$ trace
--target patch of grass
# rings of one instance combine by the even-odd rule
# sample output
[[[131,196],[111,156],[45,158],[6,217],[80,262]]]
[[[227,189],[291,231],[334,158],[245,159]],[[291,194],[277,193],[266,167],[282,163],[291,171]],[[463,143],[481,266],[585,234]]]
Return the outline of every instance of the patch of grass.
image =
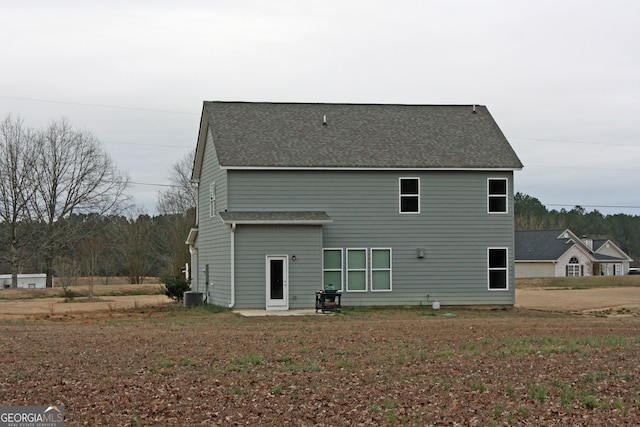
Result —
[[[341,370],[353,370],[353,365],[350,361],[346,360],[342,360],[337,363],[337,368]]]
[[[576,393],[573,389],[569,388],[564,388],[562,389],[560,399],[561,399],[561,403],[562,407],[570,405],[576,398]]]
[[[529,394],[531,399],[538,402],[543,403],[546,401],[547,397],[547,390],[545,387],[538,385],[534,385],[536,386],[530,387]]]
[[[580,402],[582,406],[591,409],[598,409],[600,406],[600,402],[595,395],[594,395],[590,393],[583,393],[580,397]]]
[[[474,380],[473,382],[472,380],[470,387],[472,391],[480,392],[484,392],[486,390],[486,386],[482,383],[478,382]]]
[[[181,361],[180,359],[179,365],[185,367],[192,366],[193,364],[193,362],[189,359],[182,359]]]
[[[632,276],[626,275],[622,276],[592,276],[570,277],[559,277],[547,278],[550,280],[545,280],[543,286],[550,288],[585,289],[613,287],[636,287],[640,285],[640,277],[631,275]]]
[[[527,408],[523,406],[521,406],[518,408],[518,412],[523,419],[527,419],[529,416],[529,412]]]
[[[280,362],[289,362],[291,359],[291,357],[287,354],[282,354],[279,359]]]
[[[513,385],[508,383],[505,387],[505,394],[510,397],[514,395],[515,390],[513,386]]]
[[[157,367],[160,368],[169,368],[173,366],[173,362],[169,359],[164,357],[161,357],[158,362]]]
[[[28,379],[30,378],[29,374],[26,373],[20,370],[16,370],[11,374],[10,379],[14,382]]]
[[[228,369],[230,371],[249,372],[253,367],[262,364],[262,358],[252,352],[246,356],[242,358],[235,358],[231,360]]]
[[[22,319],[17,320],[9,319],[2,319],[1,321],[0,319],[0,324],[10,326],[22,326],[26,324],[26,320]]]
[[[283,389],[281,385],[276,385],[271,389],[271,393],[274,395],[279,395],[283,393]]]

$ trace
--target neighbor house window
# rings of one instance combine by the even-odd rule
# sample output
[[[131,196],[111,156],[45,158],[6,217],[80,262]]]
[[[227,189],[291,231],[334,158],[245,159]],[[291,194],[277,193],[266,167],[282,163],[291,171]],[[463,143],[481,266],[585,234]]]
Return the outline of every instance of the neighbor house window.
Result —
[[[347,281],[346,285],[347,291],[367,291],[367,249],[347,249]]]
[[[488,248],[488,286],[489,290],[504,290],[508,289],[508,275],[507,248]]]
[[[507,213],[507,178],[490,178],[488,181],[488,213]]]
[[[337,290],[342,291],[343,289],[342,283],[343,271],[343,263],[342,265],[343,254],[342,249],[323,249],[323,288],[326,288],[330,283]]]
[[[419,178],[400,178],[399,185],[399,205],[400,213],[420,213],[420,183]]]
[[[377,249],[371,248],[371,291],[388,291],[392,290],[392,286],[391,249]]]
[[[572,277],[577,276],[581,276],[582,274],[582,267],[579,263],[579,262],[578,258],[574,256],[570,259],[568,264],[566,267],[566,275]]]
[[[215,182],[209,185],[209,211],[210,217],[214,217],[215,215],[215,207],[216,193]]]

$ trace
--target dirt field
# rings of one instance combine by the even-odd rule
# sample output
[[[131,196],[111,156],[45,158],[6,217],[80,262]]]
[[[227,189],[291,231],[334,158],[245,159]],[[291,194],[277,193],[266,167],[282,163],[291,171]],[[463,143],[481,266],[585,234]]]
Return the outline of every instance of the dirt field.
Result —
[[[46,313],[20,318],[12,315],[0,321],[0,401],[4,405],[64,405],[66,426],[321,425],[501,426],[506,425],[557,426],[640,426],[640,316],[638,312],[638,288],[608,288],[603,295],[594,290],[534,290],[525,287],[518,295],[518,307],[510,310],[476,310],[444,307],[437,313],[427,308],[370,310],[353,308],[340,315],[245,318],[232,313],[204,308],[186,309],[177,304],[123,310],[106,307],[94,312]],[[91,302],[55,303],[88,307]],[[603,301],[592,313],[593,305],[586,300]],[[556,307],[560,299],[565,299],[565,309]],[[579,298],[584,305],[571,306]]]

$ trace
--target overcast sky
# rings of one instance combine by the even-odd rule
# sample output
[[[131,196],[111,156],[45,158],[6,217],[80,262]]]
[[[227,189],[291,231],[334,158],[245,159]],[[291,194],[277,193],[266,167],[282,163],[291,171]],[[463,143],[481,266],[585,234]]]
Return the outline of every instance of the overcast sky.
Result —
[[[526,167],[515,175],[515,190],[536,197],[550,209],[571,208],[577,204],[606,213],[640,214],[640,3],[636,0],[548,0],[333,1],[286,0],[268,1],[208,0],[196,1],[111,1],[0,0],[0,119],[9,114],[22,117],[29,126],[42,127],[63,117],[75,126],[96,133],[121,170],[126,171],[135,184],[130,190],[139,206],[154,214],[157,194],[168,182],[169,167],[195,147],[203,100],[239,101],[433,104],[486,104]]]

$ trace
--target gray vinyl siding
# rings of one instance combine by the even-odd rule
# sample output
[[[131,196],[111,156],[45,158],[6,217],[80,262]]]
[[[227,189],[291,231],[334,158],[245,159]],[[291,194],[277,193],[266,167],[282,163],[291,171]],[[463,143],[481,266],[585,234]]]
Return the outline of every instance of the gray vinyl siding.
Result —
[[[228,175],[228,209],[233,211],[252,210],[319,210],[327,212],[334,222],[323,226],[322,245],[326,248],[392,248],[393,260],[393,290],[389,292],[346,293],[343,303],[347,305],[427,304],[436,299],[442,304],[514,304],[513,173],[484,171],[323,171],[319,170],[283,171],[255,171],[229,170]],[[508,291],[488,291],[487,249],[491,248],[508,248]],[[399,214],[399,177],[420,177],[421,198],[420,214]],[[487,178],[508,178],[508,214],[487,214]],[[419,248],[425,248],[425,258],[418,259],[415,252]],[[264,299],[264,288],[260,297]]]
[[[205,292],[206,288],[204,268],[209,264],[209,290],[208,301],[215,304],[228,306],[231,301],[230,287],[231,277],[230,229],[228,225],[223,224],[219,216],[210,217],[209,208],[209,185],[215,181],[216,187],[216,199],[215,204],[217,213],[227,208],[227,172],[219,167],[211,135],[208,131],[198,195],[198,237],[197,241],[198,255],[198,291]]]
[[[288,255],[289,279],[288,291],[289,295],[289,307],[293,309],[313,307],[315,292],[319,289],[321,280],[321,262],[322,230],[321,226],[261,225],[238,225],[235,234],[236,281],[235,285],[236,297],[235,306],[239,308],[255,308],[264,309],[266,304],[266,255]],[[292,260],[292,255],[296,255],[296,260]]]

